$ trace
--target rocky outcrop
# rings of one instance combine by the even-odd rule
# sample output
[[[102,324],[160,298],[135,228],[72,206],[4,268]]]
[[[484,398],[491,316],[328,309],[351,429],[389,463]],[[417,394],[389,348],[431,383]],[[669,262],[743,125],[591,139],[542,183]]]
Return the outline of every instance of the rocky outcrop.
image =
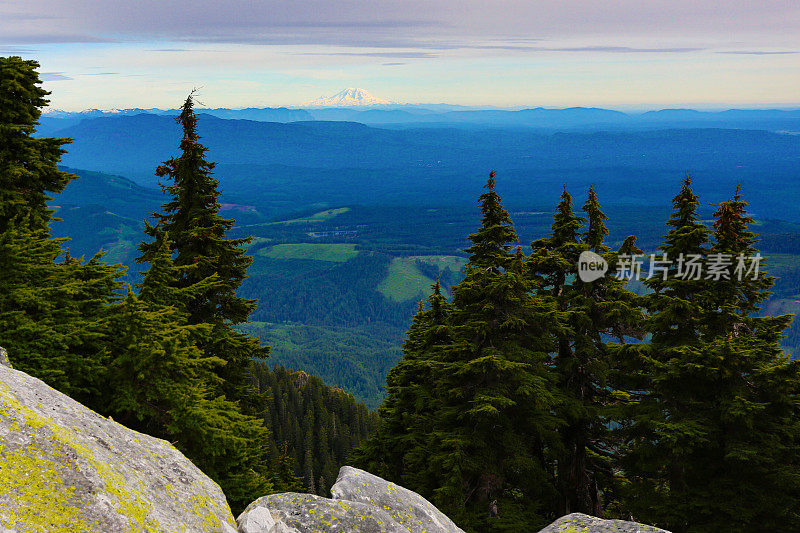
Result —
[[[218,486],[169,443],[134,431],[101,416],[29,375],[0,364],[0,531],[31,532],[85,531],[92,532],[235,532],[234,521],[224,495]]]
[[[265,496],[252,503],[237,519],[240,533],[465,533],[428,501],[416,493],[359,469],[343,466],[335,484],[331,489],[332,499],[306,494],[288,493]],[[606,520],[574,512],[559,519],[538,533],[670,533],[667,531],[638,523],[619,520]]]
[[[238,522],[241,533],[331,533],[336,532],[359,533],[464,533],[450,519],[429,502],[418,494],[359,469],[345,466],[340,469],[338,479],[331,490],[332,499],[312,495],[291,493],[266,496],[255,501],[239,516]]]
[[[446,533],[464,533],[450,519],[427,500],[415,492],[382,479],[365,471],[344,465],[340,470],[337,480],[331,490],[333,499],[364,503],[383,509],[395,520],[413,533],[439,532]]]
[[[0,347],[0,366],[5,366],[9,368],[13,368],[8,357],[7,351],[2,347]]]
[[[397,522],[385,511],[374,506],[357,502],[330,499],[310,494],[282,493],[263,497],[250,504],[238,519],[240,533],[331,533],[335,532],[360,533],[409,533],[409,530]]]
[[[606,520],[579,513],[574,513],[565,516],[557,520],[550,525],[540,531],[539,533],[671,533],[665,530],[633,522],[618,520]]]

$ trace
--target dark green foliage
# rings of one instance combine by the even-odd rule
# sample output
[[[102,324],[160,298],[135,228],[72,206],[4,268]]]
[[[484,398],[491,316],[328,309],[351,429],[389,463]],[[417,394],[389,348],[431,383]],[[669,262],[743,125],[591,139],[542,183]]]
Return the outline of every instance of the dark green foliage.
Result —
[[[0,232],[6,231],[11,223],[23,224],[34,230],[48,230],[51,217],[51,212],[45,203],[50,200],[45,191],[56,193],[62,191],[74,176],[59,170],[56,165],[65,151],[61,146],[68,143],[71,139],[43,138],[38,139],[32,137],[41,114],[41,109],[49,103],[45,98],[49,93],[40,87],[41,82],[37,72],[38,62],[13,57],[0,57]]]
[[[292,371],[280,366],[271,370],[263,364],[257,364],[254,378],[262,397],[267,399],[264,422],[271,432],[271,453],[276,489],[282,491],[307,491],[312,485],[315,493],[325,496],[338,475],[339,468],[348,463],[348,457],[352,450],[374,431],[377,421],[377,416],[341,389],[327,386],[318,378],[301,371]],[[320,477],[327,483],[319,483]]]
[[[273,490],[265,462],[268,433],[258,420],[242,414],[237,405],[212,393],[216,375],[211,370],[224,362],[218,358],[207,357],[195,346],[195,339],[211,329],[204,325],[187,325],[185,316],[173,307],[160,305],[138,298],[129,292],[125,299],[113,309],[110,324],[115,334],[110,347],[113,353],[108,386],[109,400],[104,412],[113,414],[114,418],[127,426],[170,441],[207,474],[223,486],[229,502],[234,509],[240,509],[252,500],[253,494],[267,494]]]
[[[48,93],[40,88],[36,62],[12,57],[0,59],[0,264],[0,343],[13,353],[18,368],[42,379],[52,386],[95,408],[99,407],[97,396],[108,355],[103,343],[106,331],[105,305],[115,299],[114,291],[120,287],[121,266],[101,263],[102,252],[86,262],[72,258],[61,248],[66,239],[51,239],[49,229],[52,211],[47,208],[47,191],[60,192],[74,176],[58,170],[56,164],[64,151],[61,147],[67,139],[34,139],[32,135]]]
[[[512,251],[518,235],[494,188],[493,172],[479,201],[482,217],[480,229],[470,237],[469,259],[464,280],[453,288],[452,304],[446,305],[439,291],[434,292],[429,310],[418,311],[404,347],[404,360],[389,374],[389,398],[380,412],[382,419],[378,434],[359,451],[356,462],[374,468],[430,498],[470,531],[521,531],[545,522],[554,495],[550,489],[545,449],[555,440],[557,421],[551,413],[556,401],[552,391],[553,378],[548,368],[548,353],[553,343],[547,326],[556,310],[532,296],[534,285],[524,274],[524,259],[519,249]],[[501,516],[490,516],[489,507],[495,499]]]
[[[586,218],[575,215],[572,209],[572,199],[565,188],[554,216],[551,237],[532,242],[532,254],[527,263],[528,275],[539,281],[539,293],[542,298],[552,301],[558,310],[554,367],[557,376],[560,402],[556,410],[563,424],[559,429],[560,445],[556,450],[556,486],[560,494],[559,513],[579,512],[600,516],[603,512],[603,497],[608,498],[614,487],[614,445],[608,430],[609,413],[607,409],[614,401],[610,380],[614,364],[613,349],[606,341],[612,337],[623,343],[626,336],[640,336],[642,316],[635,297],[613,273],[618,254],[610,252],[604,241],[609,232],[605,224],[606,216],[602,211],[593,186],[583,207]],[[590,251],[600,255],[608,262],[612,270],[609,274],[591,282],[584,282],[579,278],[577,267],[580,253]],[[625,247],[632,247],[632,241],[626,241]]]
[[[497,500],[500,511],[505,517],[510,507],[530,522],[550,496],[547,489],[548,474],[545,456],[547,445],[555,440],[557,421],[551,413],[556,401],[552,389],[552,375],[547,365],[552,343],[548,326],[553,321],[555,310],[532,295],[534,286],[524,274],[524,260],[518,247],[516,255],[510,250],[517,238],[509,215],[501,205],[492,174],[479,201],[482,214],[481,228],[469,237],[473,245],[466,250],[470,255],[464,280],[453,288],[452,311],[450,315],[452,342],[443,348],[443,365],[436,375],[437,387],[442,403],[435,433],[439,445],[430,456],[430,466],[440,485],[434,492],[434,499],[452,514],[465,517],[471,528],[482,531],[508,530],[509,525],[490,520],[486,510],[491,501]]]
[[[167,161],[157,169],[157,176],[168,178],[173,184],[162,187],[171,198],[163,207],[164,212],[154,214],[156,225],[146,224],[145,233],[156,240],[139,245],[142,254],[138,261],[151,262],[159,247],[158,238],[161,233],[169,233],[176,266],[192,265],[193,269],[183,271],[175,286],[188,287],[211,276],[216,276],[217,283],[194,295],[185,304],[189,324],[209,324],[212,329],[209,336],[197,342],[206,355],[222,358],[226,363],[216,369],[221,379],[221,391],[230,399],[243,401],[245,409],[252,409],[256,401],[252,396],[250,381],[251,357],[267,357],[268,348],[261,347],[256,339],[236,331],[232,326],[246,321],[256,305],[255,300],[242,298],[236,294],[253,259],[246,255],[243,247],[250,239],[227,239],[226,234],[233,226],[233,220],[220,217],[218,182],[211,175],[215,163],[206,162],[204,156],[207,149],[199,143],[193,97],[189,95],[177,120],[183,129],[183,137],[180,144],[181,156]]]
[[[431,438],[435,429],[434,422],[442,403],[435,393],[436,384],[434,377],[442,364],[441,349],[452,341],[447,321],[451,309],[438,282],[433,286],[434,291],[428,300],[429,308],[425,310],[422,301],[413,319],[403,349],[403,359],[387,375],[387,398],[379,409],[380,423],[375,433],[362,447],[354,457],[355,461],[377,475],[396,480],[404,486],[411,486],[426,494],[432,494],[437,488],[437,479],[428,472],[428,450],[435,445]]]
[[[158,176],[168,176],[174,184],[163,188],[172,198],[164,206],[165,214],[154,214],[156,225],[146,225],[145,233],[155,240],[139,245],[143,255],[137,261],[151,263],[141,285],[140,299],[153,307],[152,311],[166,313],[163,323],[153,325],[153,334],[167,336],[164,341],[154,343],[157,351],[149,357],[144,354],[136,359],[151,359],[154,370],[164,375],[165,383],[151,378],[138,386],[165,402],[166,417],[156,417],[152,410],[144,415],[134,412],[141,421],[143,416],[166,432],[188,431],[196,433],[182,449],[221,485],[234,509],[240,509],[256,498],[272,490],[269,457],[269,432],[258,415],[261,409],[258,396],[252,385],[252,357],[266,357],[269,349],[260,347],[257,339],[234,329],[234,325],[246,321],[256,302],[235,295],[252,260],[243,251],[248,239],[225,239],[234,221],[219,217],[217,182],[210,176],[214,165],[204,160],[205,149],[198,141],[192,96],[187,98],[178,121],[183,127],[182,155],[165,162],[157,171]],[[187,398],[181,406],[174,397],[166,396],[173,387],[181,398]],[[177,334],[185,344],[183,353],[175,344]],[[169,370],[170,365],[185,367],[185,374]],[[162,351],[172,357],[159,360]],[[144,398],[145,406],[158,403]],[[226,435],[214,436],[214,431],[224,431]],[[167,342],[172,349],[158,348]],[[143,321],[147,316],[144,309],[140,317]],[[178,428],[170,422],[179,419]],[[128,297],[130,307],[136,303]]]
[[[675,258],[695,253],[701,256],[705,270],[700,279],[682,279],[675,267],[669,269],[667,279],[653,278],[648,282],[655,292],[645,297],[652,343],[628,347],[627,353],[636,362],[631,400],[620,430],[628,442],[622,464],[629,481],[627,505],[638,518],[679,532],[748,531],[798,527],[800,515],[788,502],[798,500],[800,469],[797,462],[800,440],[797,397],[800,392],[800,366],[785,355],[778,343],[791,318],[787,316],[752,317],[773,281],[761,271],[754,279],[714,280],[707,271],[716,253],[752,255],[754,242],[740,194],[721,204],[715,214],[714,243],[708,246],[709,229],[696,218],[697,200],[688,177],[674,203],[674,210],[662,251]]]

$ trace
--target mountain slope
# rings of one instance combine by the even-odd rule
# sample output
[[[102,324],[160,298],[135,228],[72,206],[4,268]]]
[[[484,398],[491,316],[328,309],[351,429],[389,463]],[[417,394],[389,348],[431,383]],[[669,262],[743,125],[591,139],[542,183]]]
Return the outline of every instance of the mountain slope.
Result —
[[[364,106],[384,105],[392,103],[390,101],[376,97],[364,89],[356,88],[347,88],[330,97],[322,97],[302,104],[301,107],[341,107]]]

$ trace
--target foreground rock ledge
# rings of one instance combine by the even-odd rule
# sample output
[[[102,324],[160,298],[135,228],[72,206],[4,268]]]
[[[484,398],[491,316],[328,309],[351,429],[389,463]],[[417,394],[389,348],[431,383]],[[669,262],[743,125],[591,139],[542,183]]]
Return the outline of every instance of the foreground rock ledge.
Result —
[[[291,493],[270,495],[256,500],[238,517],[240,533],[464,533],[450,519],[424,498],[416,493],[359,469],[345,466],[340,469],[337,481],[331,489],[332,499],[306,494]]]
[[[416,493],[356,468],[345,466],[340,469],[337,481],[331,489],[332,499],[307,494],[289,493],[265,496],[252,503],[237,519],[241,533],[465,533],[428,501]],[[641,524],[618,520],[604,520],[575,512],[559,519],[538,533],[670,533],[664,530]]]
[[[0,364],[0,531],[33,532],[80,531],[101,532],[233,532],[235,524],[225,497],[218,486],[169,443],[131,430],[99,415],[27,374]]]
[[[541,530],[539,533],[670,533],[669,531],[633,522],[618,520],[606,520],[579,513],[574,513],[566,516],[559,519],[547,527]]]
[[[359,502],[375,506],[387,511],[394,519],[413,533],[439,532],[446,533],[464,533],[449,518],[419,494],[364,471],[344,465],[340,470],[337,480],[331,489],[333,499]]]

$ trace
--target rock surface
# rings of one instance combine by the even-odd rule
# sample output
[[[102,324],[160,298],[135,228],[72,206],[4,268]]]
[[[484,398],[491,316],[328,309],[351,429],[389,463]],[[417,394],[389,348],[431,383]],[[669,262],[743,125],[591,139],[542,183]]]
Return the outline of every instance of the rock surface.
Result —
[[[224,495],[218,486],[169,443],[134,431],[101,416],[29,375],[0,364],[0,531],[33,532],[83,531],[96,532],[236,532],[234,521]]]
[[[410,533],[408,529],[394,520],[387,512],[374,506],[357,502],[330,499],[310,494],[282,493],[263,497],[250,504],[238,518],[239,533]],[[435,529],[428,533],[435,533]]]
[[[665,530],[633,522],[618,520],[606,520],[579,513],[574,513],[565,516],[557,520],[550,525],[540,531],[539,533],[671,533]]]
[[[464,533],[450,519],[427,500],[418,494],[367,472],[349,466],[345,466],[340,469],[336,482],[331,489],[332,497],[337,500],[353,501],[372,505],[384,510],[396,521],[407,528],[412,533]]]
[[[0,366],[5,366],[9,368],[13,368],[11,364],[6,350],[2,347],[0,347]]]
[[[442,533],[464,533],[451,520],[428,501],[416,493],[359,469],[344,465],[340,470],[337,480],[331,490],[332,499],[307,494],[289,493],[265,496],[250,504],[237,519],[241,533]]]

